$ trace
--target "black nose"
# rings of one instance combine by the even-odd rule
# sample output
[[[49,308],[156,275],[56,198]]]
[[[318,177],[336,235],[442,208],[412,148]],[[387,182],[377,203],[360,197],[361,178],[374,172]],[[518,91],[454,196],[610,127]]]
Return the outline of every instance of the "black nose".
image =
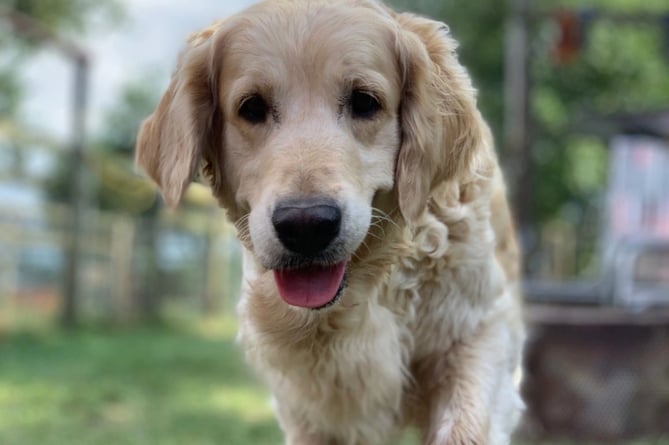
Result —
[[[323,251],[339,234],[341,223],[341,210],[334,200],[321,198],[311,198],[307,199],[297,199],[282,201],[276,207],[272,215],[272,224],[281,243],[290,251],[308,256],[313,256]]]

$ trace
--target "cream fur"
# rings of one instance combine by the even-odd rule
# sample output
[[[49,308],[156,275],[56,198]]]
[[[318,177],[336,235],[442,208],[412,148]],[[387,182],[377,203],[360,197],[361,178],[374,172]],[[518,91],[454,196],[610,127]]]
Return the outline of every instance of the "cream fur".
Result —
[[[137,161],[159,185],[168,203],[176,205],[200,161],[216,196],[236,226],[244,248],[244,274],[239,307],[239,339],[248,360],[272,389],[278,418],[288,445],[371,445],[390,440],[403,426],[414,425],[421,430],[425,445],[507,444],[522,407],[514,375],[518,374],[523,336],[518,291],[518,256],[502,180],[489,131],[476,106],[475,90],[455,54],[456,45],[443,24],[408,14],[397,14],[374,0],[272,0],[260,4],[194,35],[183,53],[169,89],[154,114],[145,121],[138,140]],[[274,204],[284,197],[324,196],[334,198],[344,210],[340,244],[348,254],[348,287],[333,307],[317,311],[288,306],[278,295],[270,268],[282,251],[269,220]],[[373,92],[383,106],[371,119],[355,118],[347,112],[346,95],[357,87]],[[259,94],[270,104],[271,115],[261,123],[250,124],[239,116],[239,106],[249,94]]]

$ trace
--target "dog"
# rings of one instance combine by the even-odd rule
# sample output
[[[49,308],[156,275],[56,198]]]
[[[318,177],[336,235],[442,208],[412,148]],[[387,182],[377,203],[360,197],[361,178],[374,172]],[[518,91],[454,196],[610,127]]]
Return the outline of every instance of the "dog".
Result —
[[[243,249],[243,277],[238,338],[248,360],[272,391],[278,420],[288,445],[369,445],[389,442],[405,425],[419,429],[424,445],[507,445],[523,406],[517,387],[524,334],[519,293],[519,257],[503,181],[489,129],[477,107],[476,93],[466,69],[458,62],[455,41],[444,24],[409,13],[398,13],[376,0],[267,0],[192,35],[180,56],[170,84],[153,114],[143,122],[137,139],[136,162],[159,187],[168,206],[176,207],[194,176],[201,172],[237,230]]]

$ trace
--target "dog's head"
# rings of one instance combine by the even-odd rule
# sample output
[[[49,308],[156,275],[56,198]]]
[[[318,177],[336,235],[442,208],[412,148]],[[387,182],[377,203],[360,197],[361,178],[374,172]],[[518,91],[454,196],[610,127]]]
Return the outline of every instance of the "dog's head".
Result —
[[[137,162],[160,187],[167,204],[175,207],[201,163],[214,192],[239,229],[241,239],[265,268],[273,270],[280,296],[291,305],[315,308],[329,305],[342,290],[347,263],[356,253],[375,223],[373,213],[383,207],[383,217],[411,223],[424,211],[432,188],[444,181],[461,179],[472,173],[472,164],[482,144],[487,143],[487,129],[476,107],[475,94],[466,71],[457,61],[454,42],[444,24],[407,14],[396,14],[373,0],[322,1],[318,0],[271,1],[261,3],[192,37],[181,56],[170,86],[153,114],[143,124],[137,143]]]

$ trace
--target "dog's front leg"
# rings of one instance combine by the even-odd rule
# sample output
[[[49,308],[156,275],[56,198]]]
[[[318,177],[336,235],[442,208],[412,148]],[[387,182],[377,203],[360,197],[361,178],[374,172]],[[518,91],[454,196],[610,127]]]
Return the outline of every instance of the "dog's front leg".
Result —
[[[285,441],[285,445],[339,445],[339,442],[322,433],[314,432],[304,421],[304,419],[300,419],[295,416],[279,410],[277,413],[280,426],[284,434]]]
[[[294,431],[285,434],[285,445],[341,445],[344,443],[333,438],[328,438],[323,435],[319,434],[307,433],[303,431]]]
[[[432,384],[423,388],[427,408],[423,428],[425,445],[505,445],[509,443],[511,432],[517,422],[522,406],[512,375],[519,364],[522,338],[522,328],[508,324],[509,319],[502,319],[483,326],[470,338],[459,341],[447,353],[435,357],[420,365],[423,373],[431,373],[433,377]]]
[[[293,431],[290,433],[286,433],[285,438],[285,444],[288,445],[339,445],[333,440],[327,439],[320,435],[316,434],[301,432],[297,431]]]

